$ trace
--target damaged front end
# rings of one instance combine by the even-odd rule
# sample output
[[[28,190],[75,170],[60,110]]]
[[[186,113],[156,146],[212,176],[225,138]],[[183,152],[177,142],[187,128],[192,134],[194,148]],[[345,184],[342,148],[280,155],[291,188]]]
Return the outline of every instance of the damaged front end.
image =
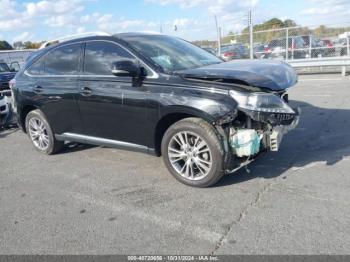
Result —
[[[215,64],[193,69],[179,71],[178,74],[186,80],[215,85],[226,89],[231,99],[236,102],[237,106],[235,114],[230,118],[226,115],[217,120],[214,124],[223,138],[225,153],[226,172],[233,172],[242,167],[250,163],[260,153],[267,150],[274,151],[278,151],[284,134],[296,127],[299,121],[299,109],[294,109],[290,107],[286,90],[296,84],[298,80],[297,74],[291,66],[285,62],[273,60],[237,60],[231,62]]]
[[[238,104],[238,116],[231,122],[226,124],[221,127],[221,134],[223,131],[227,142],[227,148],[228,152],[231,156],[227,162],[226,172],[231,173],[250,163],[256,158],[258,154],[264,151],[278,151],[283,137],[286,133],[293,129],[298,125],[300,112],[300,108],[291,108],[288,103],[288,96],[285,94],[258,92],[249,93],[245,92],[240,92],[231,90],[230,95]]]

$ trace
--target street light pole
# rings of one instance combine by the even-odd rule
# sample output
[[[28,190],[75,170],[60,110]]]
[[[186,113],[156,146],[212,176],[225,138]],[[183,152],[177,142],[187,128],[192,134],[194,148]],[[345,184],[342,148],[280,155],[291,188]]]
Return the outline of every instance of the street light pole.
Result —
[[[214,15],[216,28],[217,36],[217,40],[218,50],[217,48],[218,52],[217,55],[220,55],[221,53],[221,28],[219,28],[217,19],[216,15]]]
[[[252,15],[252,11],[249,11],[248,16],[248,21],[250,36],[250,59],[253,59],[254,58],[253,49],[253,30]]]

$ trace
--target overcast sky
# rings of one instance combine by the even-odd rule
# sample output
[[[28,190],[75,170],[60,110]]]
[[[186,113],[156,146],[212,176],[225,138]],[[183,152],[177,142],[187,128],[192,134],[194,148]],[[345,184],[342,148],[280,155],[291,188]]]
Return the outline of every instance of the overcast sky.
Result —
[[[242,29],[247,23],[247,10],[253,10],[253,23],[259,23],[273,17],[284,19],[289,18],[294,20],[299,24],[305,25],[350,23],[350,0],[218,0],[75,0],[58,0],[54,1],[48,0],[0,0],[0,39],[4,39],[9,42],[30,40],[34,41],[51,39],[61,36],[88,31],[103,31],[111,33],[130,31],[159,31],[162,25],[163,33],[178,35],[189,40],[208,39],[215,39],[215,27],[214,14],[218,16],[218,21],[224,33],[231,31],[236,32]],[[174,33],[174,24],[178,30]]]

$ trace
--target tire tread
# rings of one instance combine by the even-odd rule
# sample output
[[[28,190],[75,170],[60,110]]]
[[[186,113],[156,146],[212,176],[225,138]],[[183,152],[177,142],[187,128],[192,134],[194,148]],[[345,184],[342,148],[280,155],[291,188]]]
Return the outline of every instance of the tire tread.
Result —
[[[176,179],[185,184],[197,187],[209,187],[217,183],[221,179],[225,172],[222,170],[224,159],[224,151],[220,136],[213,126],[206,121],[200,118],[190,117],[191,118],[186,118],[179,121],[170,126],[167,131],[166,131],[162,141],[162,153],[164,161],[167,167]],[[167,155],[164,151],[167,147],[166,141],[170,140],[169,139],[169,134],[175,129],[179,129],[189,127],[189,126],[196,127],[200,128],[206,135],[206,139],[214,146],[216,151],[220,154],[221,163],[212,163],[220,166],[220,170],[217,170],[215,174],[208,180],[204,182],[198,182],[201,180],[193,181],[186,181],[178,176],[173,170],[172,166],[168,164]]]

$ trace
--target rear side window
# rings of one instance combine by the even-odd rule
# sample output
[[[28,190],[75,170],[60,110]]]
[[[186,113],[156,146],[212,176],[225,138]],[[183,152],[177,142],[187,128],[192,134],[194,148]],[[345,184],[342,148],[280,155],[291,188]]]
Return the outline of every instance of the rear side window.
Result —
[[[80,43],[76,44],[72,44],[56,48],[45,56],[45,75],[73,75],[78,73],[79,58],[81,51],[81,44]]]
[[[44,58],[46,57],[42,57],[40,58],[30,66],[28,70],[27,70],[29,74],[34,75],[43,75],[44,73]]]
[[[121,60],[134,60],[133,56],[121,47],[115,44],[110,42],[98,41],[86,42],[85,56],[84,65],[84,73],[90,75],[112,75],[112,64]]]

